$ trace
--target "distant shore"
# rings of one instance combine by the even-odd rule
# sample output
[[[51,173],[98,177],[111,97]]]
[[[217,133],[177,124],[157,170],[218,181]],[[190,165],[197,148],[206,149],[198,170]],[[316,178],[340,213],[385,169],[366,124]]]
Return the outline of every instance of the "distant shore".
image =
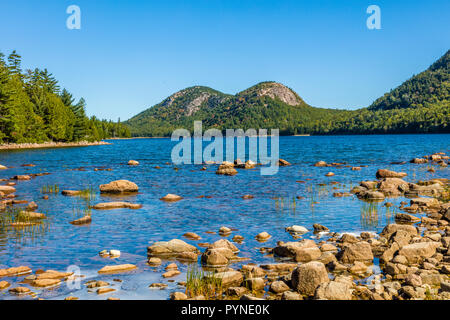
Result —
[[[0,150],[11,150],[30,149],[53,148],[77,147],[91,146],[104,145],[110,145],[111,143],[103,141],[90,142],[86,141],[81,141],[77,142],[54,142],[34,143],[12,144],[4,144],[0,145]]]

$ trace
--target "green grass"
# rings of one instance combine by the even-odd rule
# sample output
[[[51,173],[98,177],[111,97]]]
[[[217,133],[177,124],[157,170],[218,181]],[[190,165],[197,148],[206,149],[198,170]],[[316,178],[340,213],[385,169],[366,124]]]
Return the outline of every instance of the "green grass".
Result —
[[[187,269],[186,293],[189,297],[193,297],[197,296],[202,295],[209,300],[222,298],[223,293],[222,280],[220,277],[215,276],[215,272],[207,272],[198,269],[197,265],[193,265]]]
[[[41,193],[46,194],[58,194],[59,192],[59,185],[55,184],[56,185],[44,185],[41,189]]]

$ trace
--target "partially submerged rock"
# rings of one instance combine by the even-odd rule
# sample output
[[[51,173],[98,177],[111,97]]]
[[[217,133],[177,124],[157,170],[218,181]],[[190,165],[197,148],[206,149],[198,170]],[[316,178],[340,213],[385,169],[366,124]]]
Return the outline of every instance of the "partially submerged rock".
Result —
[[[262,232],[260,233],[255,237],[257,241],[263,242],[269,240],[267,239],[271,238],[271,235],[266,232]]]
[[[172,257],[180,259],[192,260],[196,260],[198,255],[200,252],[196,247],[189,244],[181,240],[177,239],[174,239],[169,241],[157,242],[147,248],[147,252],[149,257]]]
[[[298,234],[304,234],[308,232],[309,232],[309,230],[302,226],[295,225],[285,228],[286,231],[291,233]]]
[[[278,162],[278,165],[281,166],[289,166],[292,164],[290,163],[289,162],[285,160],[280,158]]]
[[[135,166],[139,165],[139,162],[134,160],[129,160],[127,164],[131,166]]]
[[[377,179],[386,178],[402,178],[408,175],[404,172],[397,172],[385,169],[379,169],[376,174]]]
[[[236,169],[234,169],[234,165],[231,163],[225,161],[221,164],[215,174],[222,175],[232,176],[238,173]]]
[[[125,202],[109,202],[105,203],[100,203],[93,206],[93,209],[100,210],[108,210],[122,208],[134,209],[138,209],[142,208],[142,205],[140,204],[136,204]]]
[[[109,274],[120,273],[130,271],[137,269],[137,266],[132,264],[123,264],[119,265],[112,265],[106,266],[99,270],[98,273],[103,274]]]
[[[25,266],[21,266],[17,267],[13,267],[5,269],[0,269],[0,277],[3,277],[7,276],[9,277],[14,276],[18,276],[31,273],[32,271],[29,267]]]
[[[92,221],[92,219],[90,215],[87,215],[83,217],[76,220],[70,222],[71,224],[76,225],[83,225],[90,224]]]
[[[11,194],[17,191],[16,190],[14,187],[11,186],[8,186],[0,185],[0,192],[1,192],[6,195]]]
[[[175,194],[168,194],[164,196],[165,197],[160,198],[160,200],[168,202],[174,202],[184,199],[180,196]]]
[[[139,188],[136,184],[130,181],[126,180],[117,180],[111,182],[107,184],[100,185],[100,192],[103,193],[131,193],[138,192]]]
[[[62,195],[69,196],[76,196],[81,194],[81,191],[79,190],[62,190]]]

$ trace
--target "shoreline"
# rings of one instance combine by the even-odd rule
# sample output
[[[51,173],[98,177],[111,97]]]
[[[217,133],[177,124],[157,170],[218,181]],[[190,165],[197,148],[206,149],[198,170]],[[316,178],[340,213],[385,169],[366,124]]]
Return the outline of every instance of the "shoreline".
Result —
[[[80,147],[92,146],[105,145],[111,145],[111,143],[104,141],[89,142],[87,141],[81,141],[77,142],[54,142],[34,143],[12,144],[6,144],[0,145],[0,151],[9,150],[35,149],[52,148]]]

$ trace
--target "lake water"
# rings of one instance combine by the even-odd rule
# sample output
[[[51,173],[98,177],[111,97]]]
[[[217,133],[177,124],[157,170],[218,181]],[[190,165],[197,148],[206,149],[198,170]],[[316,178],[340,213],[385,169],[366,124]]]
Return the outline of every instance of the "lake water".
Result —
[[[166,139],[113,140],[111,145],[57,149],[43,149],[0,152],[0,164],[13,168],[0,171],[0,178],[9,178],[15,175],[47,172],[51,175],[35,177],[30,181],[18,181],[16,186],[18,199],[35,201],[40,207],[35,211],[45,213],[48,217],[45,227],[36,229],[22,229],[0,228],[0,268],[26,265],[34,269],[52,269],[64,272],[69,265],[77,265],[86,279],[103,279],[113,283],[118,291],[110,295],[101,296],[88,292],[82,285],[80,289],[70,289],[65,285],[49,290],[34,290],[42,298],[62,299],[69,295],[90,299],[104,299],[109,296],[132,299],[167,299],[171,291],[177,289],[176,282],[185,280],[185,274],[178,276],[173,283],[162,279],[161,274],[167,262],[157,269],[146,266],[146,247],[156,241],[178,238],[195,245],[195,241],[183,239],[182,235],[187,232],[195,232],[203,238],[200,242],[213,242],[221,237],[217,234],[209,234],[205,231],[217,231],[222,226],[234,227],[233,235],[239,234],[246,238],[239,246],[240,256],[249,258],[256,263],[272,263],[275,259],[258,252],[260,247],[272,247],[280,240],[287,241],[293,239],[283,228],[292,225],[302,225],[311,230],[314,223],[322,224],[337,232],[380,231],[387,223],[392,222],[397,209],[384,207],[382,203],[370,206],[354,197],[335,198],[333,192],[348,191],[362,180],[374,180],[376,171],[381,168],[407,172],[406,180],[412,182],[422,179],[439,178],[450,178],[449,169],[435,166],[436,174],[428,173],[428,165],[409,164],[412,158],[439,152],[449,152],[450,135],[378,135],[373,136],[280,137],[280,157],[292,163],[292,167],[281,167],[275,176],[262,176],[258,167],[251,170],[240,170],[236,176],[220,176],[215,174],[218,165],[208,165],[206,171],[201,171],[202,165],[179,165],[165,164],[171,161],[171,149],[177,143]],[[65,197],[60,194],[50,195],[48,200],[42,200],[42,186],[57,184],[60,190],[69,189],[75,190],[93,187],[96,191],[94,203],[112,201],[119,199],[142,204],[144,208],[137,210],[122,209],[92,212],[92,223],[87,226],[74,226],[68,223],[79,217],[83,204],[79,197]],[[139,185],[139,193],[132,196],[110,198],[99,194],[98,185],[125,178]],[[96,272],[106,264],[131,263],[138,265],[138,271],[116,276],[98,276]],[[334,168],[318,168],[311,165],[320,160],[328,162],[344,162],[351,166],[368,165],[360,171],[352,171],[350,167]],[[105,249],[116,249],[122,252],[121,257],[113,261],[99,257],[98,252]],[[184,199],[175,203],[165,203],[158,199],[169,193],[181,195]],[[253,237],[264,230],[273,236],[265,243],[258,243]],[[164,282],[169,284],[168,290],[152,290],[147,287],[154,282]],[[133,167],[126,164],[131,159],[139,161],[141,165]],[[240,198],[247,193],[253,195],[255,199],[247,200]],[[386,199],[397,205],[404,198]],[[0,299],[10,299],[9,293],[0,293]],[[113,171],[94,171],[95,168],[109,168]],[[324,176],[329,171],[336,173],[332,178]],[[27,163],[34,163],[36,167],[21,167]],[[8,281],[19,282],[22,278],[9,278]],[[398,161],[407,161],[402,165],[392,165]],[[304,238],[314,237],[311,231]],[[179,264],[183,272],[187,266]],[[119,277],[123,282],[112,282]]]

